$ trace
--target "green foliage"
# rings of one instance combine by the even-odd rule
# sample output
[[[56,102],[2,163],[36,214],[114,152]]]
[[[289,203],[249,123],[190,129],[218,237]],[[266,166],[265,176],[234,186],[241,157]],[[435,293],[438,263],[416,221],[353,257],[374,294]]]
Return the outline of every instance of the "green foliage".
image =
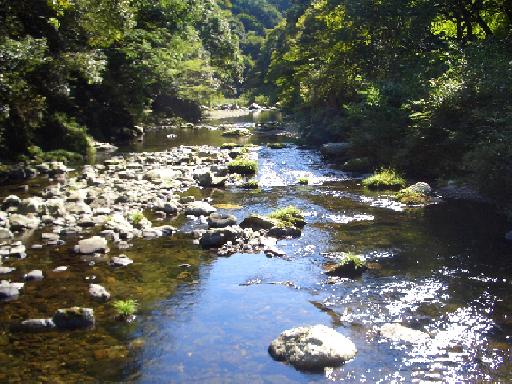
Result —
[[[309,179],[306,177],[301,177],[297,180],[298,184],[303,185],[308,185],[309,183]]]
[[[26,149],[28,153],[32,159],[38,162],[49,161],[57,161],[66,163],[71,162],[77,163],[83,161],[83,156],[78,153],[68,151],[61,149],[54,150],[46,152],[43,152],[40,147],[36,146],[31,146]]]
[[[240,157],[228,163],[228,171],[231,173],[235,173],[243,175],[248,175],[255,174],[257,171],[258,165],[257,161],[248,159],[244,157]]]
[[[240,49],[240,35],[232,15],[221,9],[217,2],[176,0],[160,1],[57,0],[59,1],[17,2],[3,3],[0,30],[0,151],[1,158],[15,158],[20,154],[27,154],[28,146],[37,145],[45,152],[60,149],[85,155],[89,150],[90,135],[102,140],[133,137],[133,127],[148,119],[148,110],[155,106],[155,112],[170,117],[182,117],[192,122],[201,118],[199,104],[209,102],[216,94],[232,94],[241,83],[244,63]]]
[[[113,308],[116,310],[117,315],[123,317],[127,317],[131,316],[135,314],[138,308],[138,303],[136,300],[132,299],[129,299],[125,300],[117,300],[112,303]]]
[[[288,226],[303,227],[305,223],[304,219],[304,215],[302,211],[295,207],[290,205],[284,208],[278,209],[267,215],[271,218],[276,220],[284,226]]]
[[[134,211],[129,214],[129,219],[133,224],[133,225],[137,226],[141,224],[143,220],[147,219],[141,211]]]
[[[380,190],[385,189],[394,190],[399,189],[405,187],[406,181],[401,175],[394,170],[390,169],[382,168],[380,171],[376,172],[371,176],[364,179],[363,178],[362,185],[370,189],[378,189]]]

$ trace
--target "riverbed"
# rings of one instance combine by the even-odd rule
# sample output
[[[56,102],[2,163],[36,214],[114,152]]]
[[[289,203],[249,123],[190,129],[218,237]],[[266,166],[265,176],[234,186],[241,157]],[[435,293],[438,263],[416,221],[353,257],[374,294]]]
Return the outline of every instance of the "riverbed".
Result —
[[[205,223],[182,215],[165,218],[164,222],[148,215],[157,225],[170,224],[179,230],[173,236],[154,239],[133,239],[130,248],[121,251],[135,262],[125,268],[114,269],[82,259],[71,250],[79,238],[66,238],[65,244],[34,249],[30,245],[40,242],[41,229],[19,238],[28,246],[27,259],[4,260],[3,265],[17,268],[7,279],[20,280],[29,270],[43,269],[44,280],[27,282],[20,298],[0,303],[0,382],[26,383],[45,382],[211,383],[438,382],[508,382],[512,380],[510,338],[512,334],[511,266],[512,246],[502,238],[507,229],[506,221],[487,205],[458,201],[442,201],[422,207],[407,207],[396,202],[392,194],[371,192],[361,187],[361,174],[346,173],[324,159],[316,149],[300,146],[292,135],[269,136],[256,133],[246,138],[226,138],[215,127],[225,123],[249,126],[254,121],[279,118],[275,112],[209,120],[204,128],[164,128],[147,131],[143,141],[120,146],[119,153],[162,151],[182,145],[202,145],[219,146],[226,141],[257,145],[259,190],[251,191],[232,186],[224,188],[192,188],[184,193],[199,199],[209,198],[219,212],[235,215],[239,221],[251,213],[266,214],[277,208],[294,204],[305,213],[307,223],[300,238],[279,240],[277,245],[287,256],[267,258],[263,253],[236,253],[226,258],[201,248],[185,233]],[[356,357],[340,367],[313,373],[299,371],[270,357],[267,351],[269,343],[285,329],[312,324],[326,324],[354,341],[358,350]],[[50,317],[56,309],[74,305],[93,307],[98,321],[94,330],[31,332],[18,331],[15,325],[28,318]],[[359,279],[332,279],[323,272],[330,253],[351,252],[364,255],[371,268]],[[129,324],[116,321],[109,303],[99,303],[88,296],[87,287],[91,281],[103,284],[115,298],[135,298],[140,304],[136,321]],[[376,331],[380,325],[396,322],[429,335],[425,343],[412,343],[386,340]],[[35,193],[48,182],[34,179],[26,195]],[[271,149],[265,145],[270,142],[286,143],[285,148]],[[68,265],[66,272],[53,273],[55,266]],[[4,186],[2,196],[14,193],[11,186]],[[299,185],[298,178],[308,178],[308,185]]]

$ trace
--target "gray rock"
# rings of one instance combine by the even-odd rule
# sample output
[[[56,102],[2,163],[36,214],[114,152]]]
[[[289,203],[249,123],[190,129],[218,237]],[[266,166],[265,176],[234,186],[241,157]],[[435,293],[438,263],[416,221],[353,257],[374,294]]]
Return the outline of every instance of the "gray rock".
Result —
[[[200,216],[204,215],[205,216],[209,215],[209,214],[217,211],[217,209],[209,204],[209,203],[202,201],[195,201],[187,204],[185,210],[185,214],[189,215]]]
[[[13,234],[9,229],[5,228],[0,228],[0,240],[4,240],[11,239],[13,236]]]
[[[199,243],[204,248],[217,248],[225,244],[229,241],[233,242],[242,237],[244,233],[243,233],[242,229],[236,226],[231,227],[211,229],[203,233]]]
[[[124,267],[129,265],[133,263],[133,260],[129,258],[125,255],[122,254],[116,257],[112,257],[109,263],[111,266],[116,267]]]
[[[13,283],[9,281],[3,280],[1,281],[0,282],[0,299],[8,299],[15,298],[19,296],[20,290],[24,287],[24,283]]]
[[[347,151],[351,146],[350,143],[345,143],[341,142],[343,143],[328,143],[324,144],[321,148],[321,153],[326,156],[336,157],[337,156],[345,156]]]
[[[207,187],[222,186],[226,183],[226,178],[214,176],[211,171],[205,171],[207,172],[196,173],[194,174],[194,178],[201,187]]]
[[[80,215],[78,214],[89,214],[93,213],[91,208],[88,204],[83,201],[73,201],[65,204],[65,208],[68,213]]]
[[[431,195],[432,193],[432,189],[429,184],[428,184],[424,182],[418,182],[406,188],[409,190],[413,192],[418,193],[424,195]]]
[[[69,308],[59,309],[54,315],[52,319],[58,329],[72,330],[73,329],[85,329],[93,327],[95,323],[94,311],[90,308],[74,307]]]
[[[0,266],[0,274],[5,274],[10,273],[16,270],[16,268],[12,267],[10,267]]]
[[[178,210],[178,203],[174,202],[167,202],[163,205],[162,210],[167,214],[176,214]]]
[[[21,202],[21,199],[16,195],[10,195],[5,198],[4,199],[2,205],[3,209],[5,209],[12,206],[19,206]]]
[[[272,246],[266,246],[264,250],[265,255],[272,256],[282,257],[286,256],[286,253],[276,247]]]
[[[68,270],[68,266],[60,266],[56,267],[53,271],[54,272],[64,272]]]
[[[75,246],[75,252],[83,254],[89,254],[97,252],[104,253],[108,252],[107,240],[101,237],[97,236],[93,236],[93,237],[88,239],[80,240],[77,246]]]
[[[33,270],[28,273],[24,275],[24,279],[28,281],[35,280],[42,280],[44,277],[43,272],[40,270]]]
[[[272,228],[267,232],[268,237],[269,236],[278,238],[295,237],[300,237],[301,235],[301,230],[295,227],[282,227],[276,226]]]
[[[216,213],[212,213],[208,218],[208,224],[210,228],[222,228],[234,225],[236,225],[237,221],[236,217],[233,215]]]
[[[41,234],[41,238],[42,240],[51,241],[58,241],[60,238],[59,234],[55,233],[43,233]]]
[[[353,342],[341,334],[330,328],[323,325],[316,325],[314,326],[293,328],[282,333],[278,338],[273,341],[269,347],[269,352],[273,358],[279,361],[286,361],[298,369],[311,370],[318,370],[327,367],[338,366],[351,359],[356,355],[357,350]]]
[[[272,228],[276,225],[276,221],[270,218],[264,216],[254,215],[250,215],[243,220],[240,224],[240,227],[245,228],[250,228],[254,230],[268,230]]]
[[[20,214],[12,214],[9,218],[11,229],[15,231],[17,230],[34,229],[38,227],[40,222],[39,218],[36,217],[30,214],[25,216]]]
[[[10,248],[9,252],[9,256],[12,257],[21,258],[25,258],[26,256],[26,248],[24,245],[20,244],[21,245],[16,245]]]
[[[19,207],[19,212],[23,214],[33,213],[37,214],[42,213],[44,209],[44,205],[45,205],[43,201],[40,197],[29,197],[31,198],[23,199]]]
[[[56,326],[52,319],[29,319],[24,321],[20,324],[20,328],[23,330],[30,331],[42,331],[55,328]]]
[[[89,293],[93,298],[104,301],[109,300],[111,296],[110,294],[102,285],[98,284],[90,284],[89,287]]]

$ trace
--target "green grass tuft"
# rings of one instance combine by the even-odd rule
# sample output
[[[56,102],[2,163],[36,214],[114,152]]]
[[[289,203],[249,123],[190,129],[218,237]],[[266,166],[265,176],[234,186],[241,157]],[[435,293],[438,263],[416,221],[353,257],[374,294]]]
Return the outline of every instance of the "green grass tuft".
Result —
[[[138,306],[138,302],[136,300],[132,299],[128,299],[126,300],[117,300],[112,303],[113,306],[119,316],[123,316],[125,317],[134,315],[137,310]]]
[[[405,187],[407,181],[398,173],[395,170],[382,168],[380,171],[376,172],[371,176],[367,178],[362,181],[362,185],[370,189],[387,190],[397,190]]]
[[[138,211],[134,211],[129,214],[129,220],[135,225],[139,225],[145,218],[144,214],[142,212]]]

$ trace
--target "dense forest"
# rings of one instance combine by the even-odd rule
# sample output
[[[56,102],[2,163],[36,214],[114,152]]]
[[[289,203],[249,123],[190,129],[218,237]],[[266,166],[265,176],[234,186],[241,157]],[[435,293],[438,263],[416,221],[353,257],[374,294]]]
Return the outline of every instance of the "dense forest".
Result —
[[[84,155],[90,146],[91,137],[106,141],[130,136],[134,127],[156,116],[179,117],[192,122],[201,118],[201,106],[223,97],[239,97],[262,104],[279,102],[285,111],[292,112],[301,125],[302,135],[309,142],[349,141],[353,168],[373,169],[383,166],[396,168],[413,177],[460,179],[472,183],[505,206],[512,188],[512,52],[511,41],[512,3],[508,0],[448,0],[440,2],[421,0],[358,1],[336,0],[293,1],[285,0],[159,0],[100,0],[35,0],[16,2],[2,0],[0,15],[0,149],[4,160],[36,155],[43,151],[64,150]]]
[[[262,53],[265,84],[262,88],[275,100],[301,117],[304,135],[309,142],[348,141],[352,146],[353,165],[371,169],[382,166],[395,167],[413,177],[459,179],[477,186],[480,190],[510,208],[510,193],[512,186],[512,2],[505,0],[465,0],[427,1],[393,0],[385,1],[363,0],[316,0],[309,2],[296,2],[287,14],[286,19],[270,34]]]

